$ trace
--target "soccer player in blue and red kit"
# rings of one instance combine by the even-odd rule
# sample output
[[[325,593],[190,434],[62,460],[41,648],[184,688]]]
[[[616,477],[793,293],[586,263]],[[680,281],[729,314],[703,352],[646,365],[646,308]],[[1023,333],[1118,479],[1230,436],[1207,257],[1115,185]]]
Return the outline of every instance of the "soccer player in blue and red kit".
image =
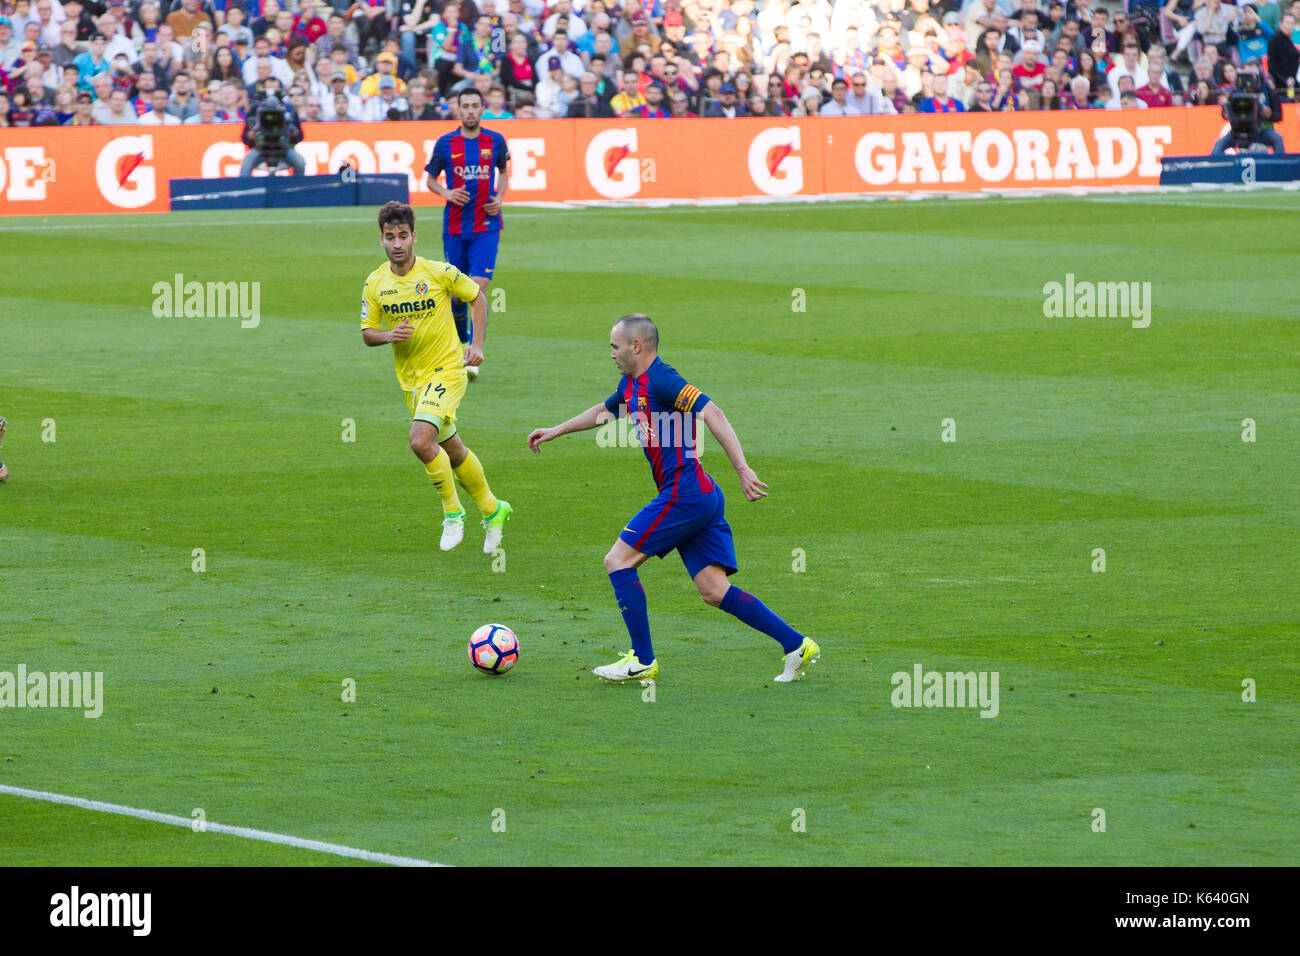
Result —
[[[486,295],[494,271],[502,222],[501,203],[509,183],[507,142],[502,134],[480,127],[484,99],[477,89],[469,87],[456,94],[461,125],[458,130],[445,134],[437,140],[425,169],[427,187],[445,200],[443,236],[445,260],[473,279]],[[453,315],[463,347],[471,341],[471,328],[465,303],[453,299]],[[477,378],[478,368],[467,367],[471,380]],[[438,182],[439,175],[445,175],[446,186]]]
[[[676,549],[705,602],[729,613],[776,640],[782,647],[784,667],[775,682],[797,681],[821,653],[817,643],[795,631],[754,596],[729,583],[728,576],[738,571],[732,533],[726,520],[723,491],[700,465],[696,435],[697,419],[707,425],[738,474],[742,491],[750,502],[766,497],[766,488],[746,462],[740,442],[722,410],[657,355],[659,332],[653,321],[641,313],[620,317],[611,332],[612,359],[623,376],[612,396],[559,426],[535,429],[528,437],[529,448],[538,453],[542,444],[564,434],[594,428],[624,414],[630,415],[658,487],[658,495],[628,522],[604,560],[633,648],[613,664],[595,668],[593,674],[611,681],[654,679],[660,671],[651,643],[646,597],[636,569],[652,555],[661,558]]]

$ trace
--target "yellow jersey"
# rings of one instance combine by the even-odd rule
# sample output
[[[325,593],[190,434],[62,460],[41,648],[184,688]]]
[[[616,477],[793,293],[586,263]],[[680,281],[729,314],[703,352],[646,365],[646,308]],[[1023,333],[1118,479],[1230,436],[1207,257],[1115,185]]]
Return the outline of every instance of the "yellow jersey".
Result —
[[[388,261],[370,274],[364,284],[361,309],[361,328],[389,330],[407,320],[415,329],[407,341],[392,343],[397,377],[402,388],[409,391],[429,381],[443,368],[463,368],[463,353],[452,314],[451,299],[453,295],[468,304],[481,292],[474,280],[449,264],[416,256],[411,270],[404,276],[395,276]]]

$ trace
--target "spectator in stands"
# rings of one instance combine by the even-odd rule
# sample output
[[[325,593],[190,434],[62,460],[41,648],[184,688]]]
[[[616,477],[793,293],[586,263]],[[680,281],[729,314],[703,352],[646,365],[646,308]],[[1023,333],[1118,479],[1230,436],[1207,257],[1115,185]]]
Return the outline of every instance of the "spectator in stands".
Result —
[[[107,38],[104,34],[96,32],[90,40],[88,49],[74,58],[73,62],[79,70],[79,86],[84,90],[90,90],[92,86],[92,80],[102,74],[108,74],[110,70],[110,62],[105,58],[104,53],[107,46]]]
[[[843,79],[838,78],[832,81],[831,90],[831,100],[824,105],[821,110],[821,115],[828,116],[838,116],[857,115],[852,107],[847,103],[848,83]]]
[[[214,51],[212,77],[223,82],[236,78],[243,78],[240,69],[233,53],[229,47],[220,47]]]
[[[627,115],[636,118],[669,118],[671,114],[665,107],[664,90],[661,84],[657,81],[653,81],[646,86],[643,94],[645,102],[629,111]]]
[[[120,88],[113,88],[109,96],[108,107],[93,115],[99,125],[135,125],[139,119],[134,109],[130,106],[127,92]]]
[[[640,89],[640,76],[635,70],[626,70],[623,75],[620,90],[611,100],[610,105],[616,116],[621,116],[645,103],[645,99]]]
[[[316,0],[299,0],[299,11],[293,17],[291,30],[293,35],[301,36],[310,46],[327,33],[327,25],[325,20],[316,13]]]
[[[1010,68],[1002,68],[997,75],[997,85],[991,103],[991,110],[996,111],[1016,111],[1028,109],[1028,99],[1022,92],[1017,89],[1015,76]]]
[[[198,23],[205,22],[212,26],[212,18],[200,8],[199,0],[180,0],[180,7],[168,14],[165,21],[179,40],[188,40],[193,34],[194,30]]]
[[[1022,90],[1033,90],[1039,87],[1043,81],[1047,67],[1040,59],[1042,48],[1040,43],[1036,40],[1031,39],[1026,41],[1022,49],[1022,58],[1020,63],[1013,67],[1012,72]]]
[[[363,54],[372,46],[377,50],[390,33],[391,26],[387,14],[386,0],[355,0],[345,14],[357,30],[359,46]]]
[[[1030,101],[1030,108],[1034,110],[1045,111],[1060,109],[1059,92],[1056,80],[1050,77],[1045,77],[1037,89],[1030,89],[1026,91]]]
[[[1190,105],[1199,106],[1218,105],[1219,99],[1219,91],[1213,87],[1209,80],[1200,79],[1193,81],[1192,93],[1190,100]]]
[[[351,115],[352,105],[347,96],[339,95],[334,97],[331,112],[329,119],[336,121],[351,121],[357,119],[357,116]]]
[[[967,108],[969,112],[990,112],[992,108],[991,104],[994,91],[994,87],[987,79],[981,78],[975,85],[972,102]]]
[[[931,96],[922,99],[918,105],[918,112],[925,113],[940,113],[965,112],[965,107],[962,102],[949,96],[948,91],[948,78],[944,73],[934,76]]]
[[[570,47],[569,37],[565,31],[557,30],[552,39],[552,51],[548,54],[544,54],[544,58],[549,62],[549,58],[554,56],[559,58],[561,66],[565,73],[579,79],[586,69],[581,58]]]
[[[1120,91],[1118,85],[1119,79],[1125,76],[1133,78],[1135,83],[1142,72],[1140,64],[1140,46],[1136,40],[1125,40],[1122,50],[1122,59],[1107,72],[1107,81],[1111,88],[1112,97],[1117,96]]]
[[[745,104],[737,100],[737,91],[735,85],[731,83],[722,83],[718,90],[718,97],[705,109],[704,116],[709,117],[718,117],[733,118],[746,115],[746,108]]]
[[[1216,47],[1220,55],[1228,55],[1227,34],[1235,19],[1235,8],[1227,7],[1218,0],[1206,0],[1206,5],[1197,10],[1193,18],[1193,28],[1185,41],[1181,33],[1174,53],[1175,57],[1192,41],[1193,36],[1199,39],[1203,45]]]
[[[340,47],[346,51],[346,61],[350,64],[355,65],[359,63],[358,50],[355,41],[346,35],[345,31],[347,22],[342,13],[336,11],[330,14],[327,23],[327,33],[315,41],[315,46],[318,62],[325,58],[330,58],[332,50],[336,47]]]
[[[151,109],[138,118],[141,125],[179,125],[182,120],[168,111],[168,92],[163,89],[154,89],[150,94]]]
[[[1137,99],[1135,80],[1133,76],[1125,74],[1118,79],[1116,95],[1112,95],[1105,105],[1105,109],[1146,108],[1146,104]]]
[[[199,101],[197,113],[184,121],[185,125],[212,124],[221,122],[217,117],[217,104],[211,97],[205,97]]]
[[[425,86],[419,83],[413,83],[408,88],[408,98],[410,119],[417,121],[431,121],[441,119],[440,115],[434,104],[429,102],[428,92]]]
[[[133,107],[138,115],[142,116],[152,108],[152,93],[161,88],[163,92],[167,92],[166,88],[159,85],[154,74],[148,70],[137,75],[135,82],[135,97],[132,102]]]
[[[1105,52],[1114,52],[1117,48],[1117,37],[1109,28],[1109,10],[1100,7],[1092,12],[1092,22],[1083,32],[1084,42],[1090,49],[1094,49],[1095,54],[1099,39]]]
[[[90,92],[80,91],[76,94],[75,115],[64,124],[70,126],[85,126],[98,125],[92,114],[93,104],[93,96]]]
[[[249,46],[253,45],[254,38],[252,30],[245,21],[246,17],[244,9],[236,3],[231,2],[227,4],[224,23],[217,29],[218,36],[226,36],[233,47],[241,38]]]
[[[193,79],[189,71],[178,71],[173,80],[168,110],[180,120],[184,121],[197,112],[197,97],[194,91]]]
[[[1090,109],[1091,86],[1088,80],[1082,76],[1077,76],[1071,81],[1069,91],[1061,94],[1061,109]]]
[[[380,78],[377,85],[377,93],[364,101],[363,119],[372,122],[389,119],[392,113],[401,113],[407,111],[409,106],[404,97],[399,97],[396,85],[398,80],[389,74]]]
[[[699,116],[691,108],[690,96],[683,89],[672,92],[671,100],[670,113],[673,118],[693,118]],[[756,96],[752,99],[762,101],[761,97]]]
[[[571,118],[611,118],[615,115],[609,104],[597,96],[596,90],[598,79],[594,74],[587,72],[578,79],[579,95],[570,104],[565,115]]]
[[[508,52],[500,63],[500,73],[501,83],[512,96],[518,92],[534,93],[537,83],[537,75],[533,64],[528,55],[528,39],[523,33],[515,33],[508,42]]]
[[[1277,89],[1284,92],[1290,84],[1294,88],[1300,68],[1300,51],[1293,39],[1297,24],[1296,17],[1289,11],[1280,16],[1279,28],[1269,40],[1267,51],[1269,73]]]
[[[72,64],[75,59],[82,51],[76,39],[77,26],[72,20],[66,20],[58,24],[59,34],[59,41],[52,46],[52,62],[59,68]]]
[[[1163,69],[1158,63],[1150,62],[1148,67],[1146,83],[1135,89],[1135,95],[1148,107],[1170,107],[1174,105],[1172,93],[1165,87]]]
[[[543,57],[545,63],[539,64],[545,71],[535,89],[536,105],[536,116],[540,118],[550,118],[564,115],[567,109],[561,109],[560,99],[564,74],[558,57]]]
[[[239,90],[236,86],[234,81],[229,81],[222,84],[217,93],[216,99],[217,109],[215,118],[217,122],[225,123],[242,122],[245,116],[244,111],[239,108]]]

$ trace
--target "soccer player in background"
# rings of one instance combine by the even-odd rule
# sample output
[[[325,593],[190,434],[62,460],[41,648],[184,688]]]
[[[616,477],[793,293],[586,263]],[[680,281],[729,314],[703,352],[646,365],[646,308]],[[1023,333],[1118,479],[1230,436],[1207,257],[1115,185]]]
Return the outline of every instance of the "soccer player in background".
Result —
[[[0,483],[6,482],[8,475],[8,471],[2,460],[0,462]],[[2,446],[4,434],[7,427],[7,423],[4,417],[0,417],[0,446]]]
[[[676,549],[705,602],[729,613],[776,640],[782,647],[785,668],[773,680],[792,683],[821,655],[817,643],[795,631],[755,597],[729,583],[728,576],[737,571],[733,537],[726,519],[723,491],[700,465],[695,431],[697,418],[707,425],[738,474],[742,491],[750,502],[766,497],[766,488],[746,462],[740,442],[722,410],[657,355],[659,332],[644,313],[621,316],[611,331],[612,359],[622,375],[617,388],[607,399],[561,425],[533,430],[527,438],[529,448],[538,453],[542,444],[564,434],[591,429],[625,413],[631,415],[660,493],[628,522],[603,561],[631,639],[632,649],[615,663],[595,668],[593,674],[611,681],[656,678],[660,670],[652,648],[646,598],[636,569],[652,555],[661,557]]]
[[[477,88],[467,87],[456,94],[460,123],[459,129],[441,136],[436,142],[425,169],[427,187],[445,200],[443,237],[445,258],[450,264],[473,278],[485,295],[494,271],[502,222],[501,203],[509,182],[508,165],[509,153],[504,135],[480,126],[484,98]],[[468,345],[472,333],[464,302],[454,302],[453,312],[462,345]],[[478,377],[477,366],[467,366],[471,379]],[[438,175],[445,175],[446,186],[438,182]]]
[[[363,287],[361,314],[362,338],[367,346],[392,345],[397,375],[413,419],[408,437],[411,449],[422,462],[441,499],[445,515],[440,547],[448,552],[463,540],[465,515],[456,490],[457,480],[471,494],[482,514],[485,533],[484,553],[491,555],[500,544],[504,525],[513,511],[509,503],[492,495],[477,455],[463,444],[456,427],[456,412],[467,386],[466,367],[482,363],[488,307],[481,287],[452,265],[415,256],[415,215],[410,205],[390,201],[379,210],[378,219],[381,242],[389,260],[369,275]],[[473,329],[470,343],[462,350],[450,309],[453,299],[470,305]]]

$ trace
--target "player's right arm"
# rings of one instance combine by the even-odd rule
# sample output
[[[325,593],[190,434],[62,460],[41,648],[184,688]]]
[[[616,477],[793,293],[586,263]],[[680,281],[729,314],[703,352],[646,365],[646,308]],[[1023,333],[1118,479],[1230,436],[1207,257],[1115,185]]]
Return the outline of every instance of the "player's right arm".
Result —
[[[376,346],[404,341],[410,338],[414,328],[406,318],[400,324],[389,330],[381,329],[381,321],[382,309],[369,282],[363,288],[361,319],[363,342],[368,346]]]
[[[568,433],[589,430],[614,419],[616,415],[607,408],[605,403],[600,403],[582,413],[559,425],[548,428],[534,429],[527,438],[528,447],[535,452],[540,452],[540,445]]]
[[[362,330],[364,343],[368,346],[376,346],[409,340],[414,328],[406,318],[399,325],[390,330],[366,328]]]
[[[438,181],[438,177],[447,169],[440,147],[440,143],[436,143],[425,169],[426,173],[426,187],[445,201],[457,205],[462,205],[469,200],[469,191],[463,188],[449,189]]]

